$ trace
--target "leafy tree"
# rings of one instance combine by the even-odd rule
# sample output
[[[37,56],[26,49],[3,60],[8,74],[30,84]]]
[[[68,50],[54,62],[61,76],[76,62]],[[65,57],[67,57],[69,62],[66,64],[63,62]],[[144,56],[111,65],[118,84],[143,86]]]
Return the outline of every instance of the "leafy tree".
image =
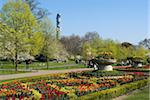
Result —
[[[94,39],[90,42],[93,49],[94,47],[97,51],[95,52],[98,53],[104,50],[101,49],[103,48],[105,44],[104,45],[104,40],[102,38],[96,37],[94,38],[92,38]]]
[[[120,43],[116,41],[114,41],[110,39],[103,39],[99,37],[95,37],[90,39],[88,38],[87,40],[89,41],[83,42],[82,49],[82,54],[84,58],[89,59],[89,58],[97,56],[100,52],[112,52],[112,57],[113,57],[119,60],[126,59],[127,57],[140,56],[144,57],[145,53],[145,49],[140,47],[141,48],[136,48],[136,46],[132,45],[133,44],[127,42],[121,43]],[[90,55],[88,54],[90,51]]]
[[[21,0],[24,2],[28,4],[30,9],[34,15],[38,20],[40,20],[47,16],[49,14],[48,10],[45,9],[40,7],[39,6],[40,3],[36,0]]]
[[[98,33],[96,32],[87,32],[83,38],[82,39],[82,55],[85,55],[82,57],[86,57],[86,59],[92,58],[93,57],[97,55],[99,51],[100,48],[102,47],[103,41],[100,37]]]
[[[146,53],[147,51],[148,50],[144,49],[145,48],[141,46],[138,48],[137,49],[135,52],[136,53],[135,56],[145,58],[146,57]]]
[[[124,49],[120,44],[119,42],[117,45],[116,43],[116,58],[118,61],[124,59],[126,59],[125,53],[125,49],[124,51],[125,47]]]
[[[86,59],[84,60],[88,60],[96,56],[96,49],[94,47],[93,49],[90,42],[84,42],[82,46],[82,56]]]
[[[61,42],[56,39],[53,41],[53,42],[50,50],[53,51],[52,54],[52,58],[54,58],[67,61],[69,55],[68,54],[68,53],[64,47],[61,43]]]
[[[53,26],[49,19],[45,17],[45,18],[42,19],[41,24],[41,29],[43,34],[44,40],[42,44],[43,44],[42,51],[41,49],[41,54],[45,56],[46,57],[47,65],[47,70],[48,68],[48,64],[49,58],[63,59],[67,59],[65,58],[69,55],[68,54],[61,43],[56,39],[56,35],[54,34],[56,34]]]
[[[112,40],[110,39],[105,40],[106,44],[105,43],[106,47],[105,50],[109,52],[112,52],[112,56],[115,58],[117,58],[117,51],[118,47],[117,49],[117,43],[116,43]]]
[[[52,24],[49,19],[45,17],[45,19],[44,17],[40,23],[41,23],[40,27],[41,25],[41,31],[43,32],[43,36],[44,40],[42,44],[43,44],[41,54],[43,54],[46,58],[47,66],[47,70],[48,68],[48,64],[49,58],[52,56],[53,50],[50,48],[54,46],[51,45],[54,43],[54,38],[55,40],[54,36],[55,32],[53,27]]]
[[[5,51],[6,50],[8,55],[11,55],[11,58],[14,59],[15,67],[16,71],[17,70],[18,64],[18,55],[21,53],[26,52],[24,53],[29,53],[30,55],[34,55],[38,53],[41,47],[42,40],[41,33],[38,26],[36,19],[33,15],[29,8],[29,6],[25,3],[19,0],[15,0],[17,1],[10,1],[4,5],[1,11],[0,16],[0,17],[2,21],[0,28],[1,30],[0,36],[1,44],[1,49],[2,47]]]

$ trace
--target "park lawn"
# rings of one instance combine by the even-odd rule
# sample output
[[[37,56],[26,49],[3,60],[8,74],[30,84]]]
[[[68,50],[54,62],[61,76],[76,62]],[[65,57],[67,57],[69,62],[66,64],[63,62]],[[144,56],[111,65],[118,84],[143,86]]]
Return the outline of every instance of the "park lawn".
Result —
[[[11,62],[5,61],[0,61],[0,69],[14,69],[15,68],[13,64]],[[38,69],[45,67],[46,67],[46,62],[32,62],[29,66],[29,68],[35,69],[39,68]],[[69,61],[67,62],[59,62],[61,63],[53,62],[49,62],[49,66],[58,66],[70,64],[75,64],[75,62],[73,61]],[[19,64],[18,65],[18,69],[25,69],[26,67],[26,65],[24,61],[23,63]]]
[[[149,98],[150,94],[149,95],[150,91],[149,89],[150,89],[150,88],[144,88],[146,89],[141,90],[136,93],[134,93],[130,95],[125,99],[123,100],[150,100],[150,96]]]
[[[67,62],[59,62],[61,63],[53,62],[49,62],[49,66],[56,66],[69,64],[75,64],[75,62],[73,61],[69,61]]]
[[[84,68],[88,68],[84,65],[80,64],[76,66],[71,66],[59,67],[47,68],[49,69],[45,68],[41,68],[41,70],[60,70],[71,69]],[[8,70],[0,70],[0,75],[12,74],[16,74],[23,73],[32,72],[30,71],[22,71]]]
[[[79,65],[75,66],[71,66],[61,67],[52,68],[48,68],[48,70],[59,70],[72,69],[83,68],[87,68],[87,66],[83,65]],[[42,70],[47,70],[47,68],[43,68]]]
[[[26,73],[31,71],[20,71],[8,70],[0,70],[0,75],[13,74]]]

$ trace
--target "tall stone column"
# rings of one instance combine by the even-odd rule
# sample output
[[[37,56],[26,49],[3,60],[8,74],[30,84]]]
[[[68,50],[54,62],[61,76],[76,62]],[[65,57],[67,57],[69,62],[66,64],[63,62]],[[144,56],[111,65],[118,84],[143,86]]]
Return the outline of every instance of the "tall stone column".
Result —
[[[56,39],[60,39],[60,21],[61,15],[58,13],[56,16]]]

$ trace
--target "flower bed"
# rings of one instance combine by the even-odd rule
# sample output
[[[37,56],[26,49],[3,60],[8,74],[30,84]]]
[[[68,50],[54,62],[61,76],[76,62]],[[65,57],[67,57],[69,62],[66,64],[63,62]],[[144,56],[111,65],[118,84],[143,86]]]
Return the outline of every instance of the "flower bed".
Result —
[[[131,66],[113,66],[114,69],[122,69],[131,68]]]
[[[71,100],[77,100],[75,99],[82,100],[111,100],[111,98],[117,97],[119,96],[127,93],[140,88],[149,84],[150,84],[150,81],[147,79],[143,80],[136,81],[128,84],[125,84],[121,86],[117,86],[117,87],[106,90],[101,91],[86,95],[82,96],[78,98],[74,98]]]
[[[143,66],[143,68],[148,69],[150,69],[150,65],[145,65],[147,66]]]
[[[146,65],[141,67],[137,67],[123,66],[114,66],[114,70],[115,69],[119,71],[133,72],[149,72],[150,70],[150,66],[148,65]]]
[[[56,100],[61,99],[67,99],[68,98],[66,93],[59,90],[59,88],[53,87],[46,83],[46,81],[42,80],[39,82],[37,82],[33,84],[30,84],[29,87],[30,89],[34,89],[40,93],[41,95],[40,99],[44,100],[47,99],[51,99],[53,100],[58,99]]]
[[[20,82],[16,81],[11,82],[13,83],[4,83],[0,85],[0,99],[5,100],[5,99],[8,100],[11,98],[13,100],[15,100],[15,98],[19,98],[21,100],[22,99],[29,98],[33,98],[33,94],[31,90],[29,89],[24,85]]]
[[[45,76],[37,77],[30,78],[20,79],[17,81],[13,81],[8,83],[4,82],[0,84],[0,99],[3,98],[7,100],[7,98],[17,98],[21,100],[23,98],[31,99],[36,98],[43,100],[47,99],[56,100],[67,100],[73,98],[75,98],[89,94],[104,90],[108,90],[109,89],[117,86],[120,85],[128,84],[138,80],[143,80],[148,78],[148,76],[144,74],[137,74],[127,73],[116,71],[105,72],[107,71],[84,71],[82,72],[74,73],[76,72],[71,73],[57,74],[49,75]]]

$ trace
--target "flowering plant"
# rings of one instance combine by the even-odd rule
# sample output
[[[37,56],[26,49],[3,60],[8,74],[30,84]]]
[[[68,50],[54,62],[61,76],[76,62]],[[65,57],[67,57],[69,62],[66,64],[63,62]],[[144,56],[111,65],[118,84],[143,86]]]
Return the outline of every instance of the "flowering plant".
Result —
[[[38,77],[31,79],[31,78],[19,81],[8,82],[4,82],[0,84],[0,100],[16,100],[14,99],[19,100],[17,99],[23,100],[37,99],[37,95],[39,97],[38,100],[65,100],[63,99],[67,100],[76,97],[84,95],[103,90],[108,89],[114,87],[118,85],[126,84],[137,80],[143,80],[148,78],[148,76],[141,72],[129,72],[109,71],[111,72],[103,71],[83,71],[81,72],[77,72],[61,74],[48,75],[46,78],[46,76],[42,77]]]
[[[13,83],[2,83],[0,86],[0,99],[3,98],[3,99],[7,99],[12,98],[13,99],[17,98],[21,99],[31,97],[33,96],[33,94],[31,90],[25,87],[26,86],[21,84],[23,83],[16,81],[11,82]]]
[[[67,98],[67,96],[65,92],[59,91],[59,87],[55,85],[54,87],[54,85],[50,85],[45,82],[47,81],[42,80],[40,81],[39,81],[33,84],[30,84],[29,87],[36,90],[40,93],[41,93],[42,96],[41,97],[42,100],[49,99],[53,99],[51,100],[56,99]]]
[[[102,59],[102,58],[105,59],[112,59],[113,58],[112,53],[113,52],[99,52],[97,57],[95,58]]]

